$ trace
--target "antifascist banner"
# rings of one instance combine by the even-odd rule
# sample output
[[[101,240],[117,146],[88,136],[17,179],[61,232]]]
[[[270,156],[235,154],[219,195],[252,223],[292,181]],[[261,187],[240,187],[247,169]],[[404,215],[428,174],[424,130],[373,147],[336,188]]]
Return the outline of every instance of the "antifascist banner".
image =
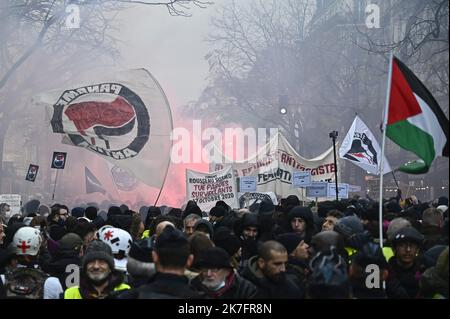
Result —
[[[146,69],[136,69],[108,74],[103,72],[96,72],[65,84],[61,88],[42,94],[34,98],[34,103],[46,106],[53,132],[62,135],[64,143],[83,148],[106,159],[114,165],[121,168],[148,185],[161,189],[169,164],[171,143],[170,136],[172,128],[172,120],[169,105],[165,95],[158,83]]]
[[[30,164],[27,173],[25,180],[33,182],[35,181],[38,173],[39,167],[40,166],[36,165]]]
[[[236,176],[257,176],[257,192],[272,192],[279,196],[286,197],[290,195],[296,195],[304,199],[303,191],[292,187],[292,182],[293,172],[304,171],[309,171],[311,174],[311,181],[316,182],[320,181],[329,182],[334,181],[334,174],[335,168],[332,147],[320,155],[312,159],[307,159],[299,155],[289,143],[284,136],[278,133],[252,157],[243,162],[234,162],[223,155],[221,163],[213,162],[210,165],[210,170],[213,171],[223,169],[225,163],[231,163]]]
[[[237,189],[232,167],[228,166],[226,169],[212,173],[203,173],[190,170],[186,170],[186,180],[187,198],[196,202],[199,207],[204,211],[208,211],[213,207],[214,207],[217,201],[223,201],[233,208],[238,208],[237,197]]]

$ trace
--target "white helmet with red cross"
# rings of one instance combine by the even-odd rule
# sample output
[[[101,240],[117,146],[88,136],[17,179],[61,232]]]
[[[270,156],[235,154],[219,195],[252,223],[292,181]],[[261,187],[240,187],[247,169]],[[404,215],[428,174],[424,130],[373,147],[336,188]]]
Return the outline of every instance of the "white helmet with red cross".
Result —
[[[36,256],[38,253],[42,242],[42,238],[40,234],[39,230],[32,227],[22,227],[18,229],[13,238],[12,244],[14,245],[15,253],[17,255],[27,255]]]
[[[110,246],[113,254],[123,254],[123,256],[127,256],[129,251],[131,247],[132,239],[131,235],[126,231],[122,229],[113,227],[109,227],[103,229],[99,234],[99,239]]]

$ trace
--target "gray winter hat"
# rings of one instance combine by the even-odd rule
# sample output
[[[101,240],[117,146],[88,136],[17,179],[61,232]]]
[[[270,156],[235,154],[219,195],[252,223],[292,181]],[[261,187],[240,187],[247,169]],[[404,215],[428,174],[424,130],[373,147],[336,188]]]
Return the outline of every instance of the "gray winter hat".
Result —
[[[82,260],[82,269],[86,269],[87,264],[97,259],[106,261],[112,271],[114,268],[114,259],[112,251],[110,247],[106,244],[99,240],[96,240],[91,242],[87,248]]]
[[[364,228],[361,221],[358,217],[354,216],[347,216],[342,218],[337,221],[335,227],[334,225],[334,230],[342,235],[346,238],[349,238],[356,234],[364,232]]]

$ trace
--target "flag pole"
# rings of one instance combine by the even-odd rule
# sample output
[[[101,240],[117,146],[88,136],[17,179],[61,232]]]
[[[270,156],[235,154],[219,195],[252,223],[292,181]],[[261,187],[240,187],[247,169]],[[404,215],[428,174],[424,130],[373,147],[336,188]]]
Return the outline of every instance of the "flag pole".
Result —
[[[400,188],[397,180],[393,170],[391,172],[393,176],[394,181],[396,184],[398,190]]]
[[[393,57],[393,53],[391,50],[390,58],[388,74],[388,81],[385,106],[382,127],[383,134],[382,139],[382,149],[380,171],[380,177],[379,200],[379,231],[380,247],[383,248],[383,218],[382,214],[383,204],[383,180],[384,166],[385,148],[386,132],[386,128],[388,117],[389,106],[392,77]]]
[[[56,174],[54,186],[52,196],[52,201],[54,201],[56,188],[57,182],[58,177],[59,169],[57,169]]]
[[[162,193],[166,180],[168,173],[168,169],[167,167],[166,173],[164,178],[163,183],[159,191],[158,195],[154,204],[154,206],[156,206]]]

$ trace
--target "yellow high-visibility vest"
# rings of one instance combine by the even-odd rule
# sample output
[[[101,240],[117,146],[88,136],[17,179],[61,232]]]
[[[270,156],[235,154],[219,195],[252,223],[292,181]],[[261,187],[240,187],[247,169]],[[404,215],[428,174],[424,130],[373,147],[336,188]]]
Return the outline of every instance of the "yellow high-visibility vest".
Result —
[[[391,247],[384,246],[382,250],[383,252],[383,254],[387,262],[390,261],[388,260],[394,256],[394,253]]]
[[[150,236],[150,230],[145,230],[142,234],[141,239],[149,238]]]
[[[79,290],[79,288],[78,286],[74,286],[65,290],[64,295],[64,299],[83,299]],[[130,289],[131,288],[129,285],[122,283],[114,288],[114,291],[118,291]]]

